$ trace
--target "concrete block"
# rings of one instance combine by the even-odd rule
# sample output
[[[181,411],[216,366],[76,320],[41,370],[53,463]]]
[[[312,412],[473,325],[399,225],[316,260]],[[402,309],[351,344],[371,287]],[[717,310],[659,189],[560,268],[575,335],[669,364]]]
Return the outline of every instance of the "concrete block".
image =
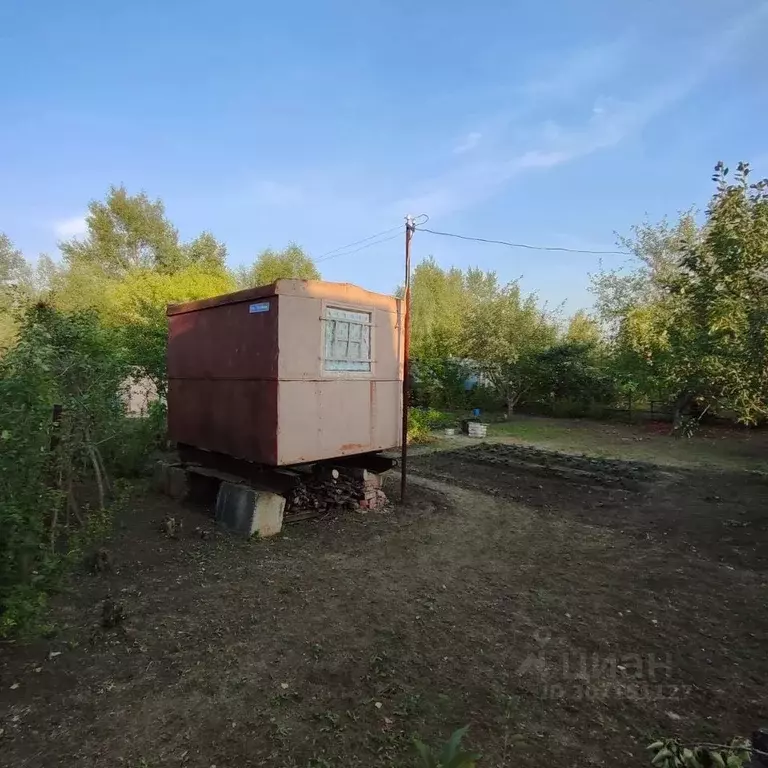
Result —
[[[189,493],[189,481],[187,472],[183,467],[177,466],[169,466],[167,469],[167,481],[166,491],[169,496],[179,501],[186,499]]]
[[[259,491],[247,486],[226,482],[222,482],[218,492],[215,514],[216,520],[219,524],[233,532],[248,536],[256,534],[262,537],[273,536],[281,531],[286,500],[283,496],[265,491]]]
[[[156,461],[153,471],[153,487],[156,492],[164,494],[168,494],[168,471],[171,466],[170,463],[163,461]]]

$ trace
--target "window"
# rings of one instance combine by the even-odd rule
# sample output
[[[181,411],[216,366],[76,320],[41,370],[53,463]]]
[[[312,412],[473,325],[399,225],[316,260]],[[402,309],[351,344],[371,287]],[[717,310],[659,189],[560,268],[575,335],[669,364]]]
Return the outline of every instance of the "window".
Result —
[[[325,311],[324,366],[325,371],[354,371],[371,372],[370,346],[371,336],[371,313],[352,311],[328,306]]]

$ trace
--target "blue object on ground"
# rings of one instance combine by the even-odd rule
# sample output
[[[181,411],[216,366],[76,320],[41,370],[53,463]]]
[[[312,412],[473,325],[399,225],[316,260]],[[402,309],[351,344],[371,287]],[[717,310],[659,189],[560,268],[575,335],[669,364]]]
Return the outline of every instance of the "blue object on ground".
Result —
[[[478,417],[480,416],[481,412],[482,411],[478,408],[474,408],[476,409],[473,409],[473,416]]]

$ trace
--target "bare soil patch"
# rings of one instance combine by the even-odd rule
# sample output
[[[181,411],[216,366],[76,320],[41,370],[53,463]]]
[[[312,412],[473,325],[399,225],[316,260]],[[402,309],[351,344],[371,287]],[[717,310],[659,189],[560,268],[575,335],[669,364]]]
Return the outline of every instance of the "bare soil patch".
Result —
[[[733,566],[764,571],[768,568],[768,476],[758,472],[656,466],[652,463],[588,457],[518,445],[484,443],[458,450],[433,453],[413,459],[413,467],[416,472],[530,506],[547,515],[566,516],[591,525],[603,526],[650,541],[664,541],[694,555],[699,552]]]
[[[382,513],[349,512],[291,526],[279,538],[248,542],[213,532],[209,513],[142,492],[119,519],[111,545],[113,570],[97,575],[81,572],[55,606],[56,635],[26,646],[0,645],[0,764],[18,766],[182,766],[231,768],[246,766],[413,766],[412,735],[436,742],[469,722],[471,745],[485,755],[480,765],[647,765],[646,742],[659,733],[712,740],[748,732],[768,719],[768,616],[766,612],[764,485],[751,475],[688,478],[646,466],[599,465],[536,453],[519,454],[491,446],[415,459],[415,469],[431,478],[414,479],[408,504]],[[106,595],[123,607],[127,619],[109,630],[101,626]],[[177,539],[160,532],[160,522],[169,515],[184,522]],[[748,522],[749,532],[725,522],[729,520]]]

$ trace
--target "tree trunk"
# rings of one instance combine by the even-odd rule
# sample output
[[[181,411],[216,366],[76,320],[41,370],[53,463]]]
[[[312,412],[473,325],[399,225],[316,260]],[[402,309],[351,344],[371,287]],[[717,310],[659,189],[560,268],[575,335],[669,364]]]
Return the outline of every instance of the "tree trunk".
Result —
[[[514,408],[518,398],[516,394],[508,394],[506,399],[507,401],[507,417],[511,418],[513,414]]]

